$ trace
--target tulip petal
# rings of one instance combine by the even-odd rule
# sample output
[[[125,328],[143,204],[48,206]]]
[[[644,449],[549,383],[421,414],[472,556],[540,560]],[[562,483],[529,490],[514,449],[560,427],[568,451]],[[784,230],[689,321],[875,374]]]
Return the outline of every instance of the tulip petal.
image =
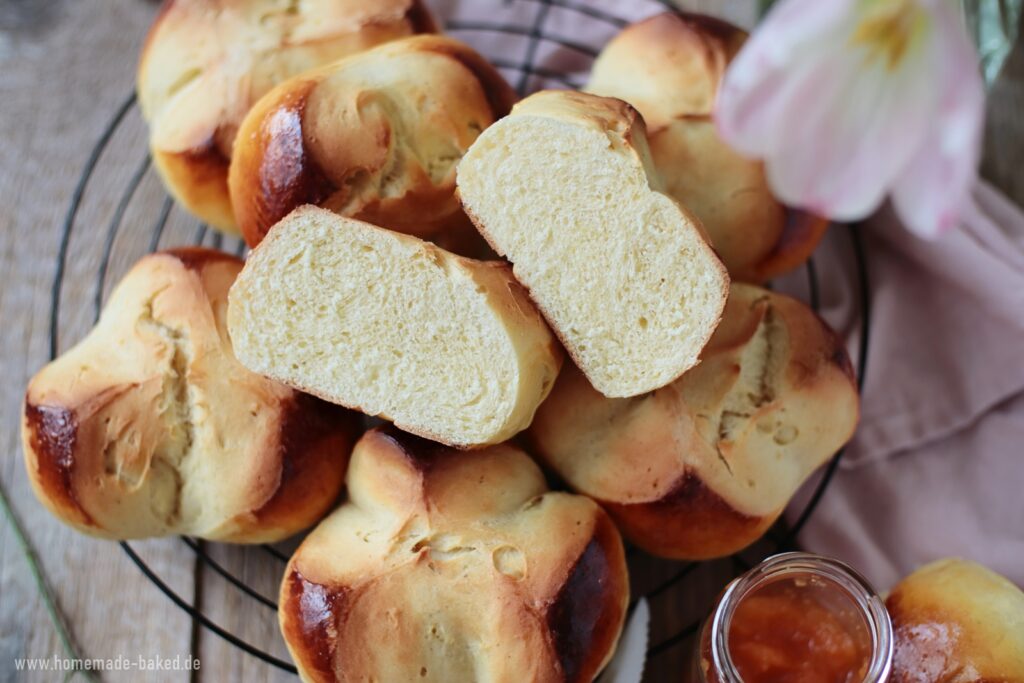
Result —
[[[929,19],[895,63],[880,56],[877,46],[860,44],[853,38],[864,11],[863,3],[786,0],[769,16],[728,68],[716,107],[716,120],[723,138],[743,154],[764,159],[770,185],[781,201],[841,220],[861,219],[876,209],[926,140],[932,115],[942,98],[943,71],[935,68],[932,51],[938,25]]]
[[[935,35],[932,57],[935,69],[943,78],[943,87],[937,113],[929,119],[929,129],[924,143],[895,183],[892,194],[894,207],[909,230],[923,237],[933,238],[955,226],[976,177],[984,118],[984,87],[974,50],[958,16],[946,2],[934,2]]]
[[[814,73],[804,82],[802,91],[789,102],[789,121],[774,135],[777,146],[766,160],[769,183],[782,200],[842,220],[864,218],[879,206],[887,191],[925,140],[928,116],[938,98],[938,88],[923,53],[906,57],[897,73],[888,72],[882,64],[866,64],[861,54],[846,46],[820,58]]]
[[[773,138],[766,134],[783,115],[785,100],[774,95],[790,80],[795,70],[811,66],[805,56],[818,52],[841,35],[857,0],[838,0],[827,2],[816,0],[789,0],[778,4],[772,9],[729,66],[719,91],[714,116],[719,133],[730,145],[743,154],[755,157],[764,157]]]

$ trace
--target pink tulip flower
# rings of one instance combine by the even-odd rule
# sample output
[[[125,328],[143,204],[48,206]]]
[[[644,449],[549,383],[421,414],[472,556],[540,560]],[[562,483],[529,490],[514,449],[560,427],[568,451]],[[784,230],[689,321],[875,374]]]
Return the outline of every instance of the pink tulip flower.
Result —
[[[906,226],[919,235],[932,238],[955,225],[976,175],[984,114],[984,89],[976,55],[953,0],[780,0],[728,67],[716,104],[715,119],[721,136],[741,153],[765,161],[770,186],[782,201],[842,221],[861,219],[873,212],[888,194]]]

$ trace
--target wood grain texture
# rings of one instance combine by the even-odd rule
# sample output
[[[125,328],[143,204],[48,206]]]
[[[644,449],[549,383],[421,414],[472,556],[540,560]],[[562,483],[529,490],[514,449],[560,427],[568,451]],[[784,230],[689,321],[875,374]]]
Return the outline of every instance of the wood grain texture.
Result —
[[[141,0],[0,0],[0,276],[0,370],[5,378],[0,393],[0,479],[11,497],[83,654],[90,657],[186,656],[193,650],[203,663],[199,672],[107,672],[104,681],[295,681],[202,628],[197,626],[149,582],[115,544],[85,538],[61,526],[34,500],[25,477],[18,436],[19,406],[27,379],[48,359],[50,294],[64,213],[87,155],[112,114],[131,92],[136,55],[157,4]],[[151,169],[145,170],[145,131],[136,111],[130,111],[100,162],[70,240],[60,328],[61,349],[81,338],[92,323],[97,285],[103,296],[137,258],[149,250],[165,196]],[[286,660],[273,609],[242,593],[209,565],[195,575],[195,555],[180,538],[132,544],[183,599],[197,602],[206,614],[230,631]],[[0,523],[0,680],[59,681],[53,674],[15,674],[15,657],[48,657],[63,654],[8,525]],[[984,168],[988,177],[1019,202],[1024,199],[1024,182],[1017,173],[1024,150],[1024,120],[1018,115],[1024,96],[1024,57],[1019,46],[992,98]],[[734,567],[722,561],[700,565],[685,582],[661,593],[653,603],[652,645],[705,613]],[[205,544],[204,551],[222,567],[271,601],[277,601],[277,582],[284,565],[264,550]],[[239,243],[202,232],[196,221],[174,208],[159,238],[159,246],[190,244],[201,236],[205,244],[235,250]],[[635,551],[631,559],[635,595],[652,590],[682,567],[650,560]],[[647,681],[679,681],[691,646],[684,642],[649,662]],[[753,22],[753,0],[693,0],[686,7],[719,12],[746,26]],[[140,182],[119,226],[111,225],[126,186],[141,168]],[[97,284],[97,268],[109,238],[113,256],[102,282]]]
[[[30,492],[22,463],[18,432],[21,396],[29,376],[48,360],[48,310],[61,218],[92,143],[116,105],[130,91],[135,55],[155,8],[150,4],[109,0],[87,2],[6,3],[0,39],[0,138],[5,142],[0,164],[0,265],[3,283],[0,287],[0,366],[6,378],[0,389],[0,476],[39,556],[43,570],[81,650],[91,657],[188,655],[192,621],[157,592],[115,544],[85,538],[64,527],[42,509]],[[0,680],[50,681],[61,679],[54,674],[14,674],[14,657],[50,658],[63,653],[7,524],[0,526]],[[175,561],[172,547],[157,541],[138,545],[140,550],[182,594],[192,599],[192,570]],[[72,266],[69,272],[69,287],[79,295],[72,326],[67,329],[68,341],[81,335],[91,321],[87,286],[95,278]],[[109,194],[100,189],[97,203],[83,219],[83,234],[98,226],[112,207]],[[107,180],[112,188],[124,183],[131,170],[122,153],[110,158]],[[104,680],[188,680],[187,672],[138,677],[131,672],[104,676]]]

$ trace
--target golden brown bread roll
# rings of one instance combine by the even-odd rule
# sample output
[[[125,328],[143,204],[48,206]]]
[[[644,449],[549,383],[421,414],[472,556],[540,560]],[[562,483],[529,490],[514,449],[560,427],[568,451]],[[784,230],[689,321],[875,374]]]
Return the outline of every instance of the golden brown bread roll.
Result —
[[[137,74],[137,91],[143,115],[150,126],[150,147],[154,162],[169,192],[187,209],[212,226],[228,232],[236,232],[226,179],[233,142],[241,121],[251,106],[275,85],[295,75],[393,39],[436,29],[432,18],[418,0],[166,0],[144,43]]]
[[[669,557],[697,559],[727,555],[752,543],[774,522],[802,481],[850,438],[858,418],[858,396],[849,359],[840,339],[808,308],[796,300],[750,285],[733,283],[723,320],[702,354],[701,363],[668,386],[645,395],[627,399],[608,399],[597,393],[575,367],[565,367],[549,397],[541,406],[529,432],[536,453],[574,490],[594,498],[612,515],[627,538],[653,554]]]
[[[279,615],[284,638],[304,681],[488,681],[496,683],[591,681],[610,658],[623,623],[628,597],[628,580],[621,539],[607,515],[589,498],[548,490],[541,471],[522,451],[504,444],[473,452],[457,451],[390,429],[369,431],[355,447],[347,479],[349,500],[323,522],[305,540],[289,562],[281,586]]]
[[[586,90],[597,94],[618,97],[632,103],[645,118],[653,161],[665,181],[667,192],[700,219],[734,280],[763,282],[804,262],[818,243],[828,222],[800,212],[788,211],[771,195],[761,162],[746,159],[730,149],[718,135],[711,117],[717,91],[725,70],[746,39],[746,32],[720,20],[697,14],[664,13],[627,27],[603,49],[594,65]]]
[[[226,326],[227,292],[243,264],[238,258],[219,252],[191,247],[143,257],[114,290],[97,325],[84,340],[41,370],[29,383],[24,405],[22,434],[28,475],[37,496],[58,518],[84,532],[105,538],[126,539],[179,534],[232,542],[276,541],[314,523],[332,506],[342,488],[345,466],[359,426],[353,414],[249,372],[233,357]]]
[[[274,224],[298,206],[310,203],[399,232],[428,237],[445,228],[455,229],[469,224],[455,196],[455,169],[458,161],[483,129],[508,112],[516,98],[513,90],[493,67],[468,46],[452,38],[429,35],[397,40],[287,81],[263,97],[247,115],[240,129],[230,169],[229,184],[237,224],[250,247],[259,243]]]
[[[1005,578],[978,564],[958,559],[945,559],[920,568],[896,585],[886,601],[894,629],[894,652],[890,683],[1024,683],[1024,592]]]

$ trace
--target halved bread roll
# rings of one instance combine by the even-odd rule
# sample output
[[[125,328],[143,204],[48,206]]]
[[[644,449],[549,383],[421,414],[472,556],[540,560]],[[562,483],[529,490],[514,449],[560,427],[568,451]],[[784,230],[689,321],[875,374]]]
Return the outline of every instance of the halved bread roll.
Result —
[[[435,29],[435,22],[419,0],[165,0],[148,34],[140,58],[137,76],[137,92],[143,116],[150,126],[150,147],[154,162],[169,192],[188,210],[220,231],[236,232],[227,182],[233,142],[245,114],[264,93],[288,78],[390,40]]]
[[[455,196],[455,165],[483,129],[509,112],[516,94],[498,72],[470,47],[450,37],[423,35],[394,41],[284,82],[257,102],[242,123],[233,154],[228,181],[236,220],[249,246],[256,246],[275,223],[300,205],[311,203],[386,228],[423,237],[465,226],[472,229]]]
[[[454,255],[426,242],[308,205],[280,221],[251,255],[230,294],[229,325],[237,357],[250,369],[331,401],[391,420],[401,428],[450,445],[468,447],[500,442],[528,426],[538,405],[549,392],[562,362],[561,350],[536,309],[504,263],[475,261]]]
[[[728,291],[727,272],[701,234],[700,223],[660,190],[661,184],[649,158],[643,120],[632,107],[619,100],[563,91],[544,91],[517,103],[511,114],[484,131],[460,162],[456,183],[466,212],[498,253],[512,261],[515,275],[527,288],[574,360],[601,393],[614,397],[634,396],[664,386],[696,363],[700,352],[718,323]]]
[[[616,520],[625,536],[652,554],[681,559],[700,559],[728,555],[754,542],[775,521],[801,483],[851,437],[858,417],[858,396],[852,369],[841,340],[807,307],[793,299],[754,286],[735,283],[721,324],[702,354],[702,362],[672,384],[644,396],[613,400],[599,394],[575,368],[565,367],[548,400],[540,408],[529,433],[535,453],[576,491],[599,501]]]
[[[549,491],[541,471],[525,453],[505,443],[471,453],[455,451],[388,428],[368,432],[356,446],[347,480],[349,499],[309,535],[291,558],[281,583],[279,618],[284,638],[304,682],[360,681],[446,683],[591,683],[611,657],[626,614],[629,585],[621,538],[605,512],[587,497]]]
[[[713,105],[726,67],[745,42],[747,32],[718,19],[697,14],[668,12],[630,25],[605,46],[594,64],[586,90],[595,94],[621,98],[636,107],[645,119],[653,162],[664,180],[666,192],[699,218],[733,279],[760,283],[799,265],[809,257],[827,227],[827,220],[784,208],[771,193],[762,163],[741,157],[719,137],[712,119]]]
[[[1024,592],[1004,577],[978,564],[960,559],[945,559],[922,567],[899,582],[892,590],[886,601],[894,632],[894,648],[892,672],[889,680],[893,683],[973,683],[977,682],[1024,683]]]
[[[341,490],[350,451],[361,429],[355,414],[250,372],[237,361],[229,344],[225,318],[228,290],[243,265],[239,258],[209,249],[187,248],[153,254],[142,258],[114,289],[97,325],[82,341],[38,372],[30,381],[24,403],[22,433],[28,477],[38,498],[62,521],[89,534],[116,540],[182,534],[220,541],[248,543],[278,541],[316,522],[332,508]]]

